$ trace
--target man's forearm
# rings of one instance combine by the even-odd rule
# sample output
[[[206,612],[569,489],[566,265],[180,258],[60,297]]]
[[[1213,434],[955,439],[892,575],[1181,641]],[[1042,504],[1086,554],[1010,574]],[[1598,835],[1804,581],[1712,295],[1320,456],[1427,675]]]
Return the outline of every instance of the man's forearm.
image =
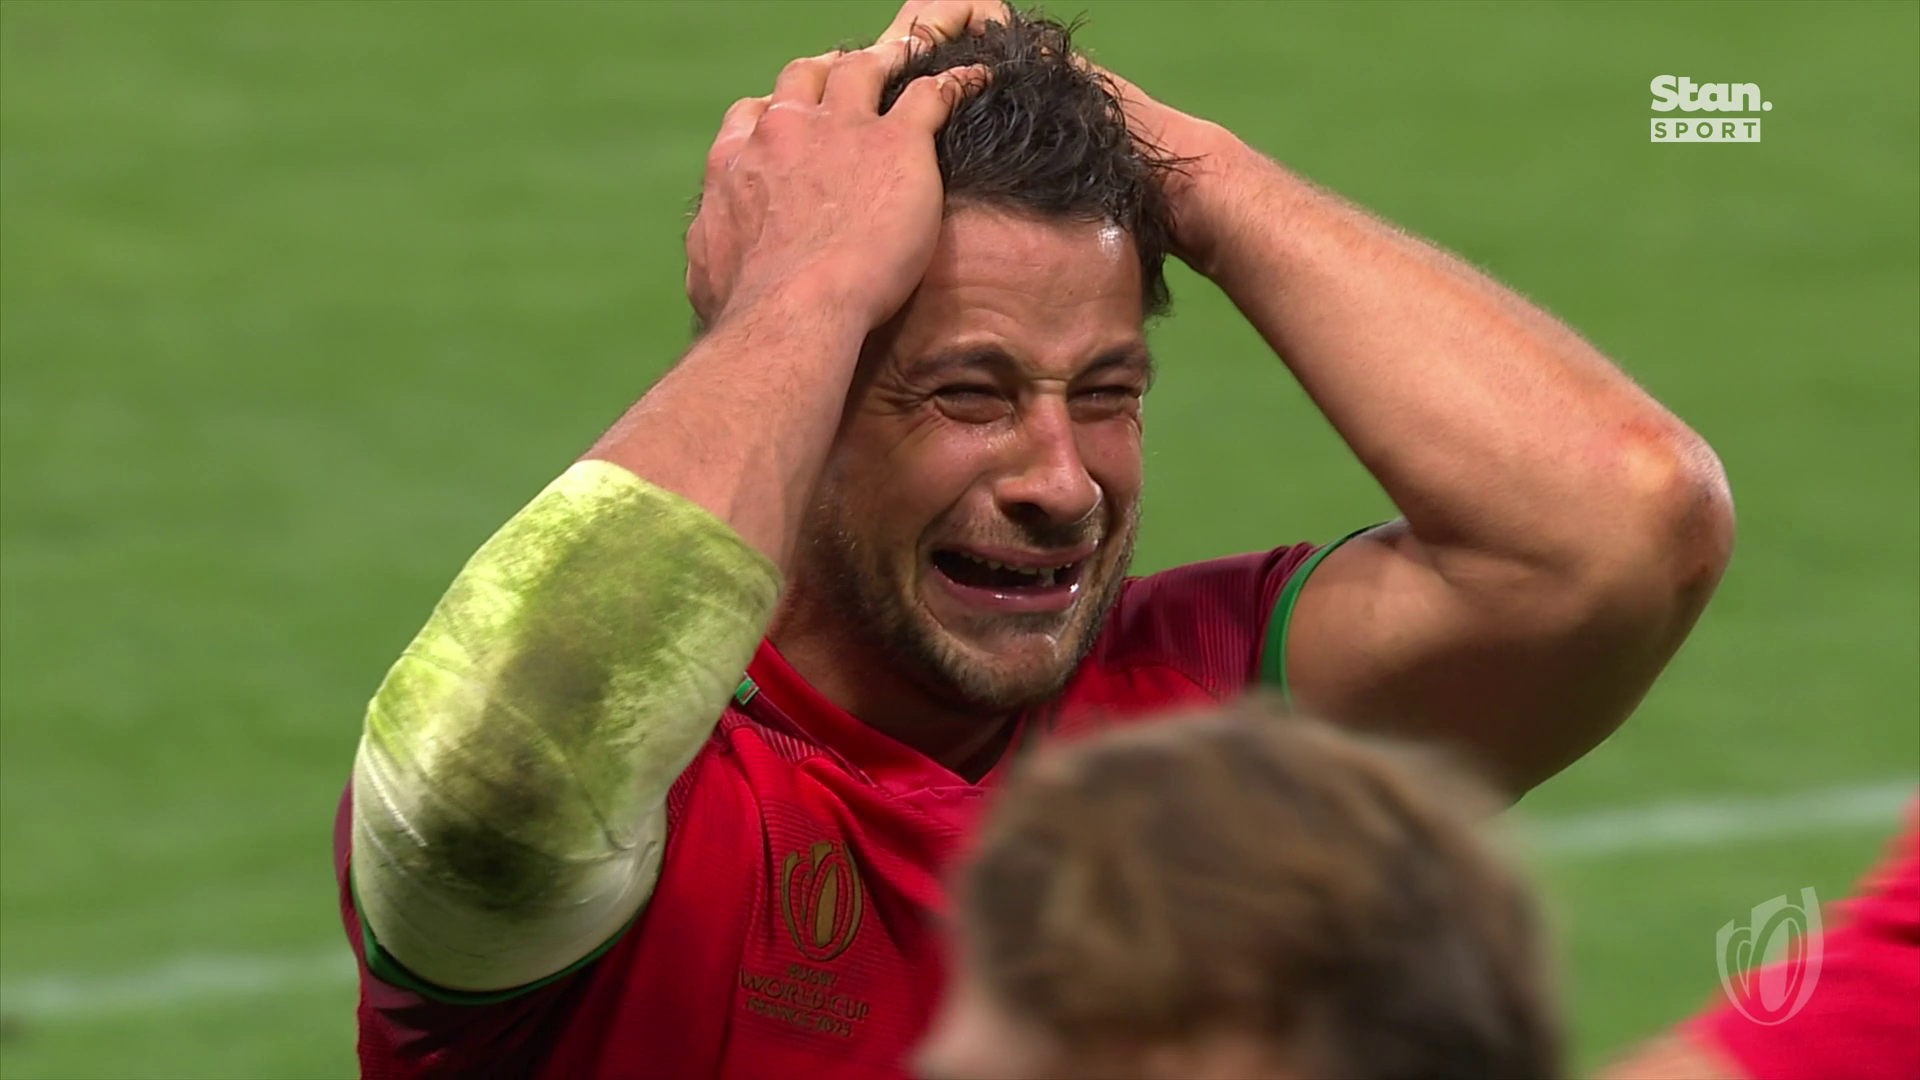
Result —
[[[1570,329],[1460,260],[1386,225],[1232,140],[1221,150],[1191,194],[1214,239],[1195,258],[1261,332],[1408,519],[1410,529],[1442,559],[1450,552],[1494,556],[1555,572],[1583,572],[1592,558],[1628,561],[1666,558],[1666,524],[1648,520],[1683,510],[1696,485],[1718,483],[1718,465],[1703,442]]]
[[[667,789],[706,739],[771,619],[785,557],[831,439],[860,346],[857,328],[797,289],[742,306],[709,333],[571,469],[492,538],[464,569],[373,699],[355,771],[353,875],[364,915],[382,947],[418,974],[451,990],[500,989],[549,975],[607,939],[645,902],[659,866]]]
[[[610,462],[707,509],[778,566],[786,567],[806,504],[817,481],[840,418],[867,326],[841,309],[830,297],[810,295],[803,281],[779,294],[729,311],[675,367],[594,444],[586,457]]]

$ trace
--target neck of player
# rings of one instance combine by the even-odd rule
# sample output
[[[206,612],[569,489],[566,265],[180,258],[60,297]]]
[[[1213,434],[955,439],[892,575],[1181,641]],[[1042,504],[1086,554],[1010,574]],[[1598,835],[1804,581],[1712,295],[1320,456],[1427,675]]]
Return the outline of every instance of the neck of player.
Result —
[[[790,666],[819,694],[866,725],[915,750],[969,782],[978,782],[996,763],[1009,742],[1014,714],[989,714],[957,708],[931,694],[866,641],[854,640],[843,616],[836,618],[791,591],[773,620],[767,636]]]

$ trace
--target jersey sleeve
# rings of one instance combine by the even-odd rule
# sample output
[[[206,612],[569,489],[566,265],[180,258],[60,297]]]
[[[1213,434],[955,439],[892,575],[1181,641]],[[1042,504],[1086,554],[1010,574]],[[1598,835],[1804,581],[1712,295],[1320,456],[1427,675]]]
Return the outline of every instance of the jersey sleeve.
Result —
[[[1916,809],[1896,853],[1869,876],[1860,893],[1844,905],[1842,924],[1825,935],[1814,985],[1801,1010],[1772,1025],[1757,1023],[1730,1005],[1708,1010],[1689,1024],[1689,1035],[1721,1051],[1754,1080],[1794,1080],[1805,1077],[1848,1077],[1854,1080],[1913,1080],[1920,1077],[1920,806]]]
[[[435,1076],[534,1076],[551,1044],[547,1034],[573,996],[581,977],[577,972],[525,992],[457,1004],[389,981],[399,969],[364,929],[353,897],[349,869],[351,841],[351,790],[342,799],[335,823],[334,858],[342,921],[359,967],[358,1049],[362,1075],[370,1080]]]
[[[1301,588],[1322,559],[1358,532],[1328,545],[1300,544],[1180,566],[1132,581],[1112,615],[1103,659],[1109,666],[1126,667],[1155,664],[1175,668],[1219,699],[1233,696],[1259,683],[1287,695],[1286,639],[1292,611]]]

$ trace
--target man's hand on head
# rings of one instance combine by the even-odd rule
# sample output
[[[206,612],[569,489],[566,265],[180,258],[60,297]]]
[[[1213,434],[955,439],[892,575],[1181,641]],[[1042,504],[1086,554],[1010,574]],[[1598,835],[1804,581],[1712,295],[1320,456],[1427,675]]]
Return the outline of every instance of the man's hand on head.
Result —
[[[1219,236],[1230,233],[1226,212],[1231,200],[1231,175],[1237,161],[1248,149],[1226,129],[1162,103],[1125,78],[1083,57],[1085,63],[1106,79],[1120,99],[1133,135],[1159,153],[1186,162],[1181,169],[1166,176],[1167,194],[1176,207],[1174,253],[1204,274]],[[880,40],[911,34],[936,44],[985,31],[987,22],[1004,20],[1009,8],[1000,0],[906,0]]]
[[[737,231],[715,224],[722,211],[708,209],[717,165],[723,173],[731,168],[773,100],[771,95],[737,101],[727,114],[709,156],[708,175],[700,205],[686,237],[688,266],[686,288],[700,327],[710,327],[733,292],[741,254],[731,247],[742,239]],[[816,65],[832,62],[836,56],[871,54],[887,58],[895,68],[906,61],[910,49],[930,47],[965,35],[982,33],[988,20],[1006,15],[1006,6],[998,0],[907,0],[875,45],[867,49],[794,62]],[[984,77],[976,72],[960,89],[964,93]],[[943,94],[952,86],[942,83]]]
[[[984,68],[958,68],[913,81],[883,117],[878,104],[886,81],[925,40],[908,34],[866,49],[794,60],[782,71],[771,96],[741,99],[730,108],[709,154],[700,210],[687,236],[688,292],[702,321],[714,324],[732,302],[794,285],[864,319],[868,330],[892,315],[916,287],[934,248],[945,200],[932,139],[955,106],[989,77]]]
[[[1237,166],[1258,157],[1227,130],[1159,102],[1130,81],[1089,61],[1119,96],[1134,134],[1161,154],[1180,159],[1183,167],[1167,176],[1167,192],[1176,209],[1173,252],[1203,273],[1207,273],[1220,238],[1232,234],[1231,211],[1234,204],[1232,176]],[[899,42],[917,39],[925,48],[985,32],[989,23],[1005,20],[1009,10],[1003,0],[907,0],[869,52],[899,48]],[[705,196],[687,235],[687,292],[701,326],[710,326],[732,293],[738,258],[726,245],[736,238],[714,229]],[[771,97],[743,99],[729,113],[709,160],[709,187],[715,162],[731,163]],[[809,62],[828,62],[832,57],[818,57]]]
[[[1232,233],[1227,211],[1231,204],[1235,172],[1258,156],[1227,129],[1158,101],[1134,83],[1083,56],[1084,63],[1105,79],[1120,100],[1132,135],[1157,155],[1178,160],[1182,164],[1165,175],[1164,189],[1174,208],[1173,253],[1205,276],[1218,242]]]
[[[1132,133],[1160,153],[1188,163],[1167,178],[1167,191],[1176,206],[1174,252],[1204,273],[1216,235],[1226,231],[1227,225],[1214,223],[1225,216],[1215,208],[1228,201],[1222,180],[1230,170],[1237,150],[1246,148],[1226,129],[1159,102],[1130,81],[1088,59],[1084,61],[1107,80],[1121,100]],[[913,33],[934,44],[984,32],[988,21],[1004,21],[1009,8],[1000,0],[906,0],[880,40]]]

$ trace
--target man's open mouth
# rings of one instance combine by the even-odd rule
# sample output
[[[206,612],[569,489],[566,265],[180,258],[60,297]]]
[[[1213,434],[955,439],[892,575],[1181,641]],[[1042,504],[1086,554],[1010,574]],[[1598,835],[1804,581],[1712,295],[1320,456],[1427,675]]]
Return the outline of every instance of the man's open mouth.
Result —
[[[1050,561],[1045,555],[1008,562],[958,550],[938,550],[931,555],[934,568],[951,581],[962,586],[1005,593],[1031,592],[1072,586],[1077,583],[1086,561],[1085,557],[1062,561]]]

